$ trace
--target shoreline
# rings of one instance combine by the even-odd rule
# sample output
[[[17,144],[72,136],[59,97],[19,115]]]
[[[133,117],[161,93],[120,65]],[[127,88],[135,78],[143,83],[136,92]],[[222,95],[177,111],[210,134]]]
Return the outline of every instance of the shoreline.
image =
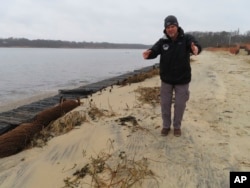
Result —
[[[167,137],[160,136],[161,122],[161,113],[160,106],[157,100],[149,100],[154,103],[141,102],[138,90],[143,88],[156,89],[160,86],[159,76],[152,77],[142,82],[125,85],[109,87],[101,92],[96,92],[91,97],[80,99],[83,104],[57,120],[51,125],[54,129],[63,125],[72,125],[73,129],[67,133],[54,137],[45,146],[28,149],[15,155],[0,159],[0,185],[7,188],[14,187],[60,187],[73,184],[86,187],[94,187],[94,185],[109,185],[120,182],[129,182],[130,173],[132,168],[137,180],[133,187],[185,187],[189,188],[198,187],[229,187],[229,171],[250,171],[249,143],[250,129],[249,124],[250,110],[249,93],[250,73],[249,56],[237,56],[222,52],[210,52],[204,51],[200,56],[194,57],[192,64],[192,81],[189,86],[191,94],[187,106],[182,125],[183,134],[180,138],[174,137],[172,129]],[[88,164],[92,170],[96,168],[95,164],[102,167],[95,177],[87,173],[83,178],[76,175],[83,175],[83,168]],[[116,172],[116,176],[110,177],[111,172]],[[147,97],[152,96],[147,93]]]
[[[118,76],[113,77],[102,80],[72,89],[64,89],[60,90],[59,89],[57,93],[53,93],[31,97],[27,98],[27,99],[3,106],[3,108],[0,112],[0,135],[1,135],[10,130],[16,127],[20,124],[25,122],[29,122],[34,116],[36,114],[45,109],[53,106],[59,103],[60,97],[71,99],[75,99],[79,97],[85,98],[92,94],[97,92],[111,85],[114,85],[120,82],[120,83],[132,76],[145,73],[151,70],[152,68],[157,66],[157,64],[153,64],[152,66],[146,66],[142,68],[122,74]],[[24,114],[25,112],[25,117],[20,117],[19,113],[20,114]]]

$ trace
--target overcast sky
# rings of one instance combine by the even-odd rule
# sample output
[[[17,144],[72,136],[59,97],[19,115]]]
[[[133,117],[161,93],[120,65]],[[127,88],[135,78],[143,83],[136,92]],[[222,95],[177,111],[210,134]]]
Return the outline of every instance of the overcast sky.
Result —
[[[0,0],[0,38],[7,38],[12,37],[17,38],[40,39],[62,40],[73,41],[125,43],[129,43],[152,44],[162,36],[164,18],[169,15],[174,15],[178,18],[179,24],[185,31],[237,31],[239,28],[241,35],[250,30],[250,19],[249,14],[250,0],[153,0],[59,0]]]

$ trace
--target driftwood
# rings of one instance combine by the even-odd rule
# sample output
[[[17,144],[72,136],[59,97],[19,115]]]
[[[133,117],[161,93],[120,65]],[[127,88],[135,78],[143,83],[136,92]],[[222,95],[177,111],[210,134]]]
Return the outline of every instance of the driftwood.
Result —
[[[31,141],[34,135],[39,132],[45,127],[49,125],[50,122],[55,120],[80,105],[80,99],[74,100],[66,100],[62,98],[61,98],[59,104],[53,107],[44,110],[39,113],[35,116],[31,122],[27,123],[23,123],[18,126],[14,129],[0,136],[0,158],[9,156],[17,153],[21,151],[26,148]]]

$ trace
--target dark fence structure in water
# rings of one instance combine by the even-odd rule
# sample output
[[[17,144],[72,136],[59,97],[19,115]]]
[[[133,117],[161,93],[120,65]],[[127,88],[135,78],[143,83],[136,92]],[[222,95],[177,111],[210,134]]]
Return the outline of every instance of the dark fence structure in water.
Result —
[[[115,85],[121,85],[125,83],[130,78],[140,74],[146,73],[159,66],[160,65],[156,64],[155,65],[136,70],[122,75],[104,80],[94,83],[79,87],[74,89],[66,90],[59,90],[59,93],[57,95],[50,97],[25,105],[24,105],[12,110],[0,113],[0,158],[8,156],[17,153],[25,148],[25,147],[32,138],[33,135],[38,132],[43,128],[41,127],[46,127],[51,121],[55,120],[60,117],[64,114],[72,110],[80,104],[79,99],[88,97],[90,95],[110,86]],[[66,98],[66,101],[61,100]]]

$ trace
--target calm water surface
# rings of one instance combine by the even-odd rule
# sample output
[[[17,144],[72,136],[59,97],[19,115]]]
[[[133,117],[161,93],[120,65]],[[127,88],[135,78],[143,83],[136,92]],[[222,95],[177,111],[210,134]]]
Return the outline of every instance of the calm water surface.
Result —
[[[158,62],[158,59],[152,60],[144,60],[141,53],[145,50],[125,49],[68,49],[34,48],[0,48],[0,112],[52,95],[57,94],[59,89],[66,89],[74,88],[91,83],[122,74],[143,67],[152,65]]]

